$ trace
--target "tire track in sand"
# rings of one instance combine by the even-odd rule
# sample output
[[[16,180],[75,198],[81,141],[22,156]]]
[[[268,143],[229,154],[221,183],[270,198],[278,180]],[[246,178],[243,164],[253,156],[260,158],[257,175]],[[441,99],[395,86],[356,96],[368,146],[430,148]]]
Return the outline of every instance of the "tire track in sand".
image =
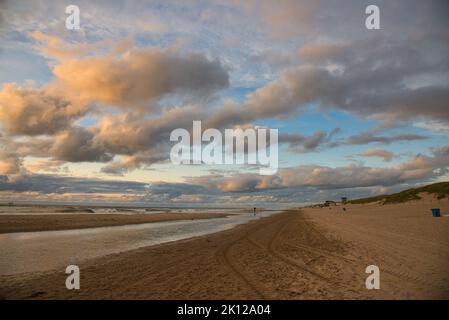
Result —
[[[346,263],[346,270],[350,272],[354,276],[364,284],[365,280],[354,267],[349,265],[357,261],[325,250],[302,244],[296,243],[295,244],[289,243],[289,245],[295,248],[311,252],[313,254],[317,256],[308,262],[301,262],[296,259],[287,257],[274,248],[276,241],[289,225],[290,221],[294,218],[290,218],[283,222],[279,229],[274,234],[270,239],[268,246],[265,248],[247,235],[247,239],[250,243],[274,257],[289,265],[294,267],[304,273],[316,278],[320,281],[326,283],[326,285],[332,284],[333,285],[341,290],[354,291],[354,288],[350,286],[334,280],[312,270],[309,265],[320,258],[324,258],[336,262],[337,266],[342,261]],[[262,229],[268,225],[266,225],[258,229]]]
[[[267,298],[261,291],[244,273],[244,272],[239,270],[236,265],[233,261],[233,259],[230,255],[230,250],[240,241],[245,239],[245,236],[243,236],[234,241],[231,242],[218,249],[216,253],[217,260],[222,264],[225,265],[232,270],[233,273],[246,284],[246,286],[256,293],[260,298],[265,299]],[[258,228],[253,228],[256,229]]]
[[[225,265],[232,270],[235,275],[239,278],[253,291],[260,297],[263,299],[267,299],[267,295],[263,293],[261,289],[250,279],[243,269],[237,267],[237,261],[230,254],[231,249],[237,244],[242,241],[247,241],[253,244],[250,238],[250,234],[255,234],[268,226],[280,223],[276,220],[273,222],[270,218],[266,218],[269,220],[264,223],[260,221],[253,227],[248,229],[242,236],[231,242],[224,245],[216,251],[216,257],[219,263]],[[268,253],[270,252],[265,248],[259,248]],[[289,222],[291,218],[290,217],[286,219],[285,223]],[[276,233],[280,232],[278,230]]]

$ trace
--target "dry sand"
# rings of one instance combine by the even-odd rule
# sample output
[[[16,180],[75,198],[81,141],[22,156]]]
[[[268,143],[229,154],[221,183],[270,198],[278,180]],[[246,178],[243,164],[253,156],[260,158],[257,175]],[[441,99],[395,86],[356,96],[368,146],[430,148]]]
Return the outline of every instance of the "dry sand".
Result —
[[[69,292],[64,286],[66,276],[62,270],[31,275],[0,276],[0,295],[5,298],[34,299],[100,299],[104,298],[147,299],[404,299],[409,298],[426,299],[430,298],[449,299],[449,217],[431,218],[429,208],[436,203],[422,201],[400,205],[385,206],[373,205],[350,205],[344,214],[341,207],[318,209],[292,210],[211,235],[135,250],[88,261],[80,265],[81,273],[81,290]],[[365,286],[365,268],[371,264],[379,265],[381,275],[381,290],[367,290]],[[449,207],[446,202],[439,205],[448,213]]]
[[[24,232],[37,231],[63,230],[89,228],[109,226],[115,226],[156,222],[179,220],[190,220],[201,219],[218,218],[228,216],[225,214],[199,213],[164,213],[142,214],[96,214],[72,214],[24,215],[0,215],[0,233]]]
[[[306,209],[305,211],[312,221],[326,229],[328,233],[333,235],[350,246],[354,258],[362,261],[366,265],[370,264],[377,265],[380,269],[382,290],[396,298],[440,298],[449,299],[449,199],[437,200],[433,196],[421,195],[423,199],[401,204],[382,205],[376,204],[354,205],[346,205],[345,213],[340,206],[320,209]],[[439,218],[432,218],[430,208],[440,208],[443,216]]]

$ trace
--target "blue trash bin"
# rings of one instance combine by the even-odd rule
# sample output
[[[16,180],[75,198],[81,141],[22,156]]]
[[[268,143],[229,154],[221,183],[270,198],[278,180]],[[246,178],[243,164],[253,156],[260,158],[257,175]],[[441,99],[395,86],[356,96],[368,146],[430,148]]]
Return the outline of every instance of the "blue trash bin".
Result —
[[[433,208],[431,209],[432,213],[432,216],[434,217],[438,217],[442,216],[440,214],[440,209],[438,208]]]

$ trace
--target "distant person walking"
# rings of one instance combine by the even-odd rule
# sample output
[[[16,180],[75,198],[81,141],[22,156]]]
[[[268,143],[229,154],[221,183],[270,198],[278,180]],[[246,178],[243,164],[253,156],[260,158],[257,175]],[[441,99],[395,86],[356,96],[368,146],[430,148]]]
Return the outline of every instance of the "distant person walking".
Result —
[[[256,207],[254,207],[253,210],[253,215],[256,216]]]

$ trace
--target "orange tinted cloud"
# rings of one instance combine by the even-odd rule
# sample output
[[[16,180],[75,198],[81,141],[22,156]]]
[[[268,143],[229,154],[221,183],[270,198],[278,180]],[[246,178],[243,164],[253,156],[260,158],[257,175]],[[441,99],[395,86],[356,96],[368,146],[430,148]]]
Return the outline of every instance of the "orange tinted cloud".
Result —
[[[131,50],[122,55],[107,55],[99,57],[66,60],[55,66],[53,71],[62,87],[70,93],[76,94],[84,99],[122,106],[133,106],[164,97],[165,95],[178,93],[185,94],[193,94],[201,96],[210,94],[229,85],[228,74],[219,61],[211,61],[199,54],[183,54],[169,49],[150,48]]]
[[[70,44],[66,42],[62,39],[56,36],[45,34],[39,31],[36,31],[29,34],[40,46],[40,50],[44,55],[58,59],[66,59],[71,58],[78,57],[87,53],[95,47],[94,45],[90,44],[85,44],[81,43],[75,44]]]
[[[346,48],[346,45],[339,43],[340,44],[324,43],[309,43],[302,46],[299,50],[299,56],[307,60],[313,60],[317,61],[324,60],[331,58],[340,53]]]
[[[0,119],[3,123],[7,133],[15,135],[30,135],[53,134],[69,126],[73,119],[77,119],[84,115],[87,110],[87,106],[71,102],[47,89],[42,90],[36,89],[21,88],[15,84],[4,84],[0,92]]]
[[[378,157],[383,158],[384,161],[390,161],[393,159],[394,155],[393,153],[386,150],[380,149],[371,149],[367,150],[361,154],[360,155],[364,157]]]
[[[263,0],[251,0],[247,1],[235,1],[235,4],[244,8],[250,13],[256,15],[268,27],[269,33],[277,38],[283,38],[293,36],[299,33],[306,33],[311,29],[314,16],[319,5],[319,0],[281,0],[277,1]]]

